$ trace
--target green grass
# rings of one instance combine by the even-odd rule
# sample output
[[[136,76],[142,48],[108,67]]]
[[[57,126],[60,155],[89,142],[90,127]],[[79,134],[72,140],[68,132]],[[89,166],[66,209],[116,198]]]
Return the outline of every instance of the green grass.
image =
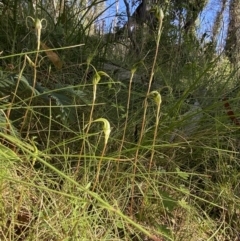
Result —
[[[156,139],[153,147],[155,104],[150,102],[149,111],[146,116],[147,123],[141,143],[134,143],[134,126],[142,112],[129,119],[129,125],[133,128],[127,128],[124,140],[120,137],[124,127],[124,120],[120,119],[113,127],[104,153],[104,135],[101,123],[93,123],[86,134],[83,127],[88,121],[87,113],[83,122],[80,114],[78,122],[81,126],[65,126],[52,117],[46,116],[41,120],[42,111],[36,112],[33,107],[31,118],[40,120],[33,125],[30,118],[27,123],[31,128],[25,127],[28,138],[21,137],[6,115],[2,120],[1,145],[1,236],[1,240],[143,240],[145,236],[157,240],[194,240],[214,240],[233,239],[237,235],[239,223],[239,161],[237,131],[225,115],[222,104],[216,102],[201,111],[201,119],[192,119],[200,113],[179,114],[183,111],[187,112],[189,105],[182,102],[172,107],[172,103],[162,104],[160,122]],[[196,120],[193,130],[188,133],[188,125]],[[43,106],[42,109],[50,110],[51,106]],[[150,158],[154,148],[154,153],[151,165]],[[11,111],[19,105],[15,103]],[[123,141],[122,147],[119,154],[119,147]]]
[[[159,39],[162,33],[161,24],[149,46],[146,42],[142,53],[138,56],[132,52],[119,54],[123,46],[114,45],[94,36],[83,36],[84,46],[74,45],[48,50],[59,62],[65,53],[64,69],[57,69],[55,60],[50,57],[42,59],[43,51],[39,50],[39,41],[36,51],[0,57],[4,61],[11,59],[20,65],[13,72],[9,70],[1,71],[0,84],[0,240],[6,241],[37,240],[55,241],[82,240],[143,240],[168,241],[235,240],[239,234],[240,189],[239,184],[239,128],[232,123],[227,115],[221,97],[231,92],[230,103],[236,113],[239,103],[238,91],[232,92],[236,78],[227,61],[221,56],[212,56],[211,61],[203,52],[200,57],[194,54],[200,49],[194,49],[190,42],[187,51],[193,52],[183,60],[181,53],[175,53],[174,46],[169,52],[173,59],[180,59],[175,64],[166,58],[169,46]],[[117,61],[112,70],[104,69],[104,63],[110,64],[113,59]],[[70,29],[69,38],[74,38],[74,31]],[[193,104],[198,99],[199,107]],[[54,55],[59,50],[59,58]],[[76,29],[77,34],[84,30]],[[147,53],[151,46],[151,54]],[[56,68],[49,67],[52,63]]]

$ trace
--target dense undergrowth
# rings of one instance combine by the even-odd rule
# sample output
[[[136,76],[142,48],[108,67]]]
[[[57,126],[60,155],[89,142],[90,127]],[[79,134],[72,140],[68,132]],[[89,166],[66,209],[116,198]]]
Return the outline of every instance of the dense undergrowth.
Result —
[[[233,110],[237,110],[239,99],[238,90],[232,91],[236,82],[235,70],[231,68],[223,55],[207,56],[195,42],[185,40],[182,52],[175,51],[176,46],[172,47],[165,45],[164,39],[166,35],[161,27],[163,17],[159,16],[159,28],[154,33],[154,40],[147,38],[141,54],[137,55],[127,49],[129,43],[112,42],[103,38],[87,35],[81,27],[74,39],[74,32],[67,33],[64,47],[52,50],[45,44],[38,42],[52,26],[50,19],[44,32],[40,20],[32,20],[37,30],[37,46],[31,48],[35,51],[8,56],[4,54],[0,58],[3,62],[0,79],[0,198],[0,240],[140,240],[222,240],[236,240],[239,236],[239,197],[240,193],[239,180],[239,127],[234,125],[226,113],[222,99],[226,95]],[[36,42],[36,38],[33,34],[27,41],[29,47]],[[74,46],[80,42],[85,45]]]

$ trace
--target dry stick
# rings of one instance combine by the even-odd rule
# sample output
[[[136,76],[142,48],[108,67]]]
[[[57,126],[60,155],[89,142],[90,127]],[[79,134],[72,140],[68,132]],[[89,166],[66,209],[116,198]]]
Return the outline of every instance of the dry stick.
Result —
[[[234,112],[231,107],[230,103],[228,102],[228,98],[225,96],[222,100],[224,104],[224,106],[226,110],[227,115],[228,115],[231,120],[235,125],[240,126],[240,122],[239,120],[234,113]]]
[[[160,8],[156,9],[156,14],[157,12],[158,16],[156,16],[159,22],[159,26],[157,36],[156,46],[156,50],[152,66],[147,93],[146,97],[144,101],[144,109],[142,125],[137,148],[135,155],[134,164],[133,176],[132,180],[131,199],[131,204],[130,211],[131,215],[133,214],[133,210],[134,194],[134,182],[136,173],[138,157],[140,146],[143,136],[145,123],[146,119],[147,105],[147,98],[150,92],[151,87],[153,79],[156,62],[158,54],[160,41],[162,29],[163,14],[162,9],[158,9]]]

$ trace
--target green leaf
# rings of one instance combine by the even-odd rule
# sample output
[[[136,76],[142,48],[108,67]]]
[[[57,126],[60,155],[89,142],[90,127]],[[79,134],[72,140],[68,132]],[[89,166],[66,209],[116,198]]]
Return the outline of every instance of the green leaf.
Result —
[[[187,180],[189,178],[189,174],[185,172],[179,171],[181,170],[177,167],[176,169],[178,176],[185,180]]]
[[[0,160],[2,161],[6,160],[7,161],[15,161],[20,160],[17,154],[9,148],[5,146],[0,143]]]
[[[161,233],[166,237],[172,239],[172,233],[170,229],[165,225],[157,224],[159,225],[155,225],[155,226],[159,233]]]
[[[171,197],[170,198],[170,194],[164,191],[159,191],[160,194],[162,198],[162,202],[164,207],[165,208],[170,212],[172,212],[177,205],[178,204],[177,200]]]
[[[191,210],[191,206],[183,199],[182,198],[179,202],[178,200],[178,204],[183,208],[190,211]]]

